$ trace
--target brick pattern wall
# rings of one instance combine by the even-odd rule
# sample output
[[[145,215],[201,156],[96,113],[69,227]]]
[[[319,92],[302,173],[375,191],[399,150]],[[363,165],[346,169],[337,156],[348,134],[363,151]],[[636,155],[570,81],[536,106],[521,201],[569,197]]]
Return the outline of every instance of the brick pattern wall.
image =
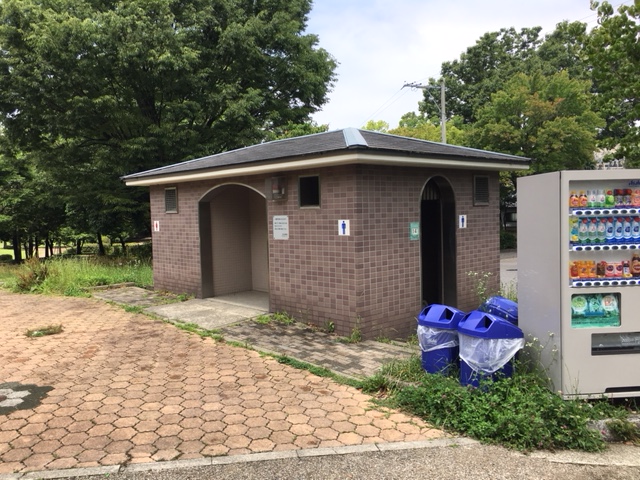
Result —
[[[200,200],[217,186],[229,184],[238,184],[248,186],[259,192],[264,192],[264,177],[240,177],[232,180],[226,179],[217,181],[195,182],[174,185],[150,186],[151,220],[160,222],[160,232],[152,232],[153,252],[154,289],[185,293],[201,298],[202,294],[198,207]],[[164,190],[168,187],[177,187],[178,214],[164,213]]]
[[[333,321],[339,334],[346,334],[348,324],[355,323],[358,293],[354,287],[356,282],[355,251],[357,232],[353,230],[355,218],[355,166],[287,173],[287,199],[268,202],[269,220],[270,289],[271,303],[274,310],[286,311],[300,321],[313,323],[322,327]],[[320,188],[320,207],[299,208],[298,176],[319,174]],[[287,215],[289,219],[289,240],[273,240],[272,219],[273,215]],[[338,236],[338,222],[341,218],[351,220],[351,236]]]
[[[420,220],[420,196],[426,182],[435,175],[449,180],[456,197],[456,215],[467,214],[468,229],[457,229],[457,308],[467,311],[478,307],[474,281],[467,272],[490,273],[489,289],[497,291],[499,275],[499,219],[498,174],[494,172],[471,172],[463,170],[437,170],[354,165],[309,171],[287,172],[286,200],[266,200],[269,232],[269,291],[272,311],[285,311],[301,321],[325,327],[332,321],[338,335],[348,335],[357,327],[367,337],[403,337],[415,332],[415,317],[421,308],[420,241],[409,241],[409,223]],[[164,214],[164,186],[151,188],[152,220],[161,220],[161,230],[153,234],[154,252],[154,280],[156,289],[191,293],[201,297],[198,227],[198,201],[216,185],[231,183],[244,184],[264,193],[266,176],[211,182],[196,182],[178,185],[178,214]],[[320,177],[321,207],[298,207],[298,176],[314,174]],[[488,174],[490,181],[490,205],[473,206],[473,174]],[[273,215],[287,215],[289,219],[289,240],[273,240]],[[338,236],[339,219],[350,219],[350,236]]]

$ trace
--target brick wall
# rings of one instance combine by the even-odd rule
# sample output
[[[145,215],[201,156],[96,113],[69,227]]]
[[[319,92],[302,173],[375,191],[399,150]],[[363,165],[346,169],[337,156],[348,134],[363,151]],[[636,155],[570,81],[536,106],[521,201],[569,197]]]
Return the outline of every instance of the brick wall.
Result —
[[[456,230],[457,260],[457,307],[466,311],[477,307],[474,281],[467,272],[490,273],[490,288],[497,289],[499,274],[499,217],[498,174],[494,172],[472,172],[461,170],[437,170],[354,165],[309,171],[287,172],[287,197],[283,200],[267,200],[270,304],[273,311],[286,311],[298,320],[326,327],[331,321],[339,335],[348,335],[358,327],[366,337],[403,337],[415,332],[415,316],[421,309],[420,241],[409,241],[409,223],[420,220],[420,196],[426,182],[435,175],[445,178],[451,185],[456,197],[456,215],[467,214],[468,228]],[[160,231],[153,234],[154,262],[154,281],[156,289],[202,295],[198,230],[198,202],[216,185],[231,183],[244,184],[264,193],[266,176],[211,182],[192,182],[178,185],[178,214],[164,214],[164,186],[151,188],[152,220],[160,220]],[[298,176],[314,174],[320,177],[321,207],[298,207]],[[473,206],[473,174],[488,174],[490,181],[490,205]],[[273,240],[273,215],[288,215],[290,240]],[[350,219],[350,236],[338,236],[339,219]]]

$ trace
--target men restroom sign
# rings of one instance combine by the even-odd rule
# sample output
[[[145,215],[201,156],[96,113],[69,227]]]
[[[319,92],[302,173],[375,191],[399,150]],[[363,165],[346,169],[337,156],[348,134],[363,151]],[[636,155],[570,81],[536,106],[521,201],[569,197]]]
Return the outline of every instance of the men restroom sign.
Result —
[[[341,236],[350,236],[350,221],[348,220],[339,220],[338,223],[338,235]]]

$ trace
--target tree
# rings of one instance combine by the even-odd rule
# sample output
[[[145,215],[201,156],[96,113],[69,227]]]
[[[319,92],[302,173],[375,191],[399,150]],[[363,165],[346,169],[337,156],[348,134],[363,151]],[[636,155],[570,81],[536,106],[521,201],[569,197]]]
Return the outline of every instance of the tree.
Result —
[[[398,127],[389,131],[389,133],[397,135],[415,138],[436,142],[441,142],[442,138],[440,125],[422,115],[418,115],[414,112],[410,112],[402,116]],[[446,127],[447,143],[455,145],[467,145],[466,131],[467,127],[463,125],[459,117],[455,117],[446,122]]]
[[[634,5],[624,5],[619,8],[617,16],[609,2],[592,2],[593,7],[598,9],[599,25],[593,30],[588,50],[590,59],[593,65],[593,75],[598,93],[597,103],[606,121],[606,127],[602,133],[602,142],[605,147],[617,149],[617,155],[625,157],[626,166],[640,166],[640,98],[637,94],[640,90],[640,45],[638,41],[640,34],[640,0],[635,0]]]
[[[389,130],[389,124],[382,120],[375,121],[370,119],[361,129],[366,130],[382,133],[387,133]]]
[[[585,24],[578,22],[563,22],[557,25],[556,30],[544,38],[540,37],[541,27],[525,28],[518,31],[513,28],[504,28],[497,32],[486,33],[457,60],[442,63],[441,74],[445,79],[446,89],[446,109],[448,116],[459,116],[465,124],[473,124],[477,119],[477,112],[491,100],[491,95],[503,89],[506,82],[519,72],[529,75],[539,72],[549,75],[567,70],[573,78],[586,79],[589,74],[584,53],[584,47],[587,37]],[[425,88],[425,99],[420,104],[420,110],[429,118],[436,119],[439,114],[436,106],[429,96],[429,91]],[[430,78],[429,84],[436,88],[440,82]]]
[[[290,123],[281,127],[272,129],[266,139],[269,141],[296,137],[326,132],[330,129],[328,124],[319,125],[313,121],[309,121],[301,124]]]
[[[64,204],[55,186],[47,175],[37,170],[27,156],[20,154],[11,155],[3,154],[0,158],[0,238],[4,240],[11,239],[14,251],[14,259],[19,262],[22,258],[21,245],[25,244],[25,256],[28,258],[39,255],[37,248],[40,242],[44,241],[46,247],[51,247],[52,237],[59,229],[65,220]],[[45,256],[49,255],[50,249],[46,248]]]
[[[531,168],[533,174],[568,169],[593,169],[597,130],[605,123],[592,109],[591,82],[571,79],[565,71],[551,76],[518,74],[506,84],[504,89],[492,95],[491,101],[478,111],[478,120],[468,137],[473,147],[528,157],[533,160]],[[513,201],[515,194],[516,172],[503,175],[503,201]]]
[[[38,168],[49,173],[57,184],[92,218],[94,233],[109,231],[123,212],[134,218],[147,209],[145,193],[121,186],[119,176],[262,141],[271,129],[304,122],[325,103],[334,78],[335,62],[327,52],[317,47],[317,37],[303,33],[311,0],[43,0],[3,0],[0,4],[0,106],[7,139],[25,153],[37,153]]]

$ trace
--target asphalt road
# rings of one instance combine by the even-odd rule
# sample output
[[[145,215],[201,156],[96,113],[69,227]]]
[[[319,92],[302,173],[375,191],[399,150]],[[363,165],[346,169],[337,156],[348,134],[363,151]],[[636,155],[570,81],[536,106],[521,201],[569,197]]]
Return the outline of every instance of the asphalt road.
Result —
[[[466,446],[451,446],[393,451],[360,453],[301,458],[290,458],[253,462],[245,462],[197,468],[169,468],[144,472],[135,470],[135,465],[121,473],[107,475],[78,477],[83,480],[152,480],[240,479],[247,480],[297,480],[301,479],[316,480],[371,479],[406,480],[457,479],[524,480],[550,479],[557,480],[637,480],[640,476],[640,467],[617,465],[587,465],[580,463],[559,463],[567,460],[566,455],[558,459],[542,458],[538,455],[526,455],[499,447],[475,444]],[[633,447],[623,447],[632,449],[631,454],[640,456],[640,450]]]

